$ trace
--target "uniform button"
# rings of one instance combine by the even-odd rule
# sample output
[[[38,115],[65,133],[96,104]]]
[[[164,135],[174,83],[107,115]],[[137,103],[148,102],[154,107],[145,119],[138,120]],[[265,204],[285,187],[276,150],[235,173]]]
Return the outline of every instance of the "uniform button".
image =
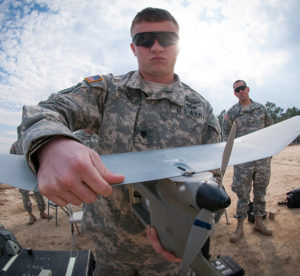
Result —
[[[140,133],[143,138],[145,138],[147,135],[147,131],[143,130],[140,132]]]

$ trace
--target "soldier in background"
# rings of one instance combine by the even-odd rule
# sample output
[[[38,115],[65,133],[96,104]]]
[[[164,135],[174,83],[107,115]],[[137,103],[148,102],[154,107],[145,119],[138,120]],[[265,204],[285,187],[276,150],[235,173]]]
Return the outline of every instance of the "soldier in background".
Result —
[[[236,193],[238,197],[238,199],[235,218],[237,218],[238,222],[236,229],[230,238],[230,242],[234,243],[241,239],[244,235],[243,224],[245,219],[247,218],[248,204],[250,200],[250,193],[253,185],[253,214],[255,217],[255,222],[254,229],[266,235],[272,235],[272,230],[263,224],[262,218],[265,213],[266,204],[265,197],[267,187],[269,183],[271,170],[270,165],[271,158],[267,158],[234,166],[234,171],[232,187],[232,191]],[[230,132],[233,122],[236,122],[237,130],[236,137],[240,137],[273,124],[273,119],[267,112],[265,108],[262,104],[255,102],[249,98],[249,94],[250,90],[245,81],[241,80],[238,80],[233,83],[234,94],[240,101],[228,110],[224,117],[223,126],[223,133],[226,139]]]
[[[36,220],[36,217],[33,215],[32,210],[32,204],[30,200],[29,191],[21,189],[19,189],[20,194],[21,194],[25,211],[27,211],[29,215],[29,218],[28,225],[32,225]],[[38,208],[40,212],[40,217],[43,219],[48,219],[48,215],[45,212],[45,208],[46,208],[44,200],[42,195],[38,192],[34,192],[34,196],[36,200]],[[10,153],[13,154],[22,155],[22,153],[19,149],[17,142],[16,142],[11,146]],[[49,219],[53,218],[52,217],[49,213]]]

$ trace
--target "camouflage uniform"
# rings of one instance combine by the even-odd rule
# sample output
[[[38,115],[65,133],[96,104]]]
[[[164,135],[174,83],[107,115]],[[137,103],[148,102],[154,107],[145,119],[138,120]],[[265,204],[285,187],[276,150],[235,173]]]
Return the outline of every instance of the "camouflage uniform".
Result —
[[[254,208],[253,212],[254,216],[264,216],[266,204],[265,200],[266,190],[269,183],[271,170],[270,165],[271,158],[267,158],[234,166],[234,173],[232,187],[232,191],[237,194],[238,198],[236,213],[235,217],[242,220],[247,217],[248,206],[253,180],[253,202]],[[251,102],[249,107],[243,110],[242,106],[238,103],[228,110],[228,111],[225,115],[223,125],[223,132],[226,138],[228,136],[234,120],[236,122],[237,130],[236,137],[239,137],[266,127],[273,124],[273,120],[262,104],[250,100]]]
[[[32,204],[29,197],[29,191],[21,189],[19,189],[20,194],[21,194],[25,211],[32,212]],[[38,192],[34,192],[34,194],[38,207],[38,209],[42,212],[46,211],[45,210],[45,203],[42,194],[41,194]]]
[[[167,85],[162,89],[154,91],[149,82],[144,81],[137,71],[133,71],[121,76],[105,75],[101,81],[91,83],[84,81],[73,87],[52,95],[47,101],[41,102],[38,107],[24,107],[23,123],[18,129],[22,135],[20,140],[30,167],[35,170],[35,165],[31,157],[35,150],[48,141],[52,135],[63,135],[76,139],[72,131],[88,128],[97,130],[99,137],[98,154],[105,154],[140,151],[218,142],[220,130],[215,116],[209,103],[201,96],[179,80],[178,76],[173,84]],[[84,214],[83,228],[89,233],[96,245],[96,254],[98,273],[102,275],[135,275],[136,270],[141,275],[189,275],[179,270],[180,265],[176,263],[170,263],[155,252],[147,239],[144,227],[131,211],[128,190],[125,185],[114,188],[112,196],[106,198],[99,196],[94,204],[87,204]],[[32,126],[33,116],[36,123]]]
[[[88,132],[84,130],[79,130],[75,132],[74,131],[74,135],[78,138],[79,138],[82,143],[86,146],[96,151],[98,151],[98,143],[99,139],[98,135],[97,135],[93,133]]]
[[[32,204],[29,197],[29,191],[21,189],[19,189],[20,194],[21,194],[25,211],[32,212]],[[34,192],[34,194],[38,207],[38,208],[42,213],[45,209],[45,203],[42,194],[41,194],[38,192]],[[10,153],[13,154],[22,155],[22,151],[19,149],[17,141],[11,146]]]

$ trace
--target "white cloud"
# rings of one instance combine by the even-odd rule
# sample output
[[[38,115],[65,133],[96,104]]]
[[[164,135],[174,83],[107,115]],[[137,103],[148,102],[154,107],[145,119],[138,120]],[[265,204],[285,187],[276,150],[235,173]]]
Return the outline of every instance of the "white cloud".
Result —
[[[19,124],[21,120],[22,115],[21,113],[21,109],[18,111],[9,111],[0,107],[0,124],[6,125],[9,126],[15,126]]]

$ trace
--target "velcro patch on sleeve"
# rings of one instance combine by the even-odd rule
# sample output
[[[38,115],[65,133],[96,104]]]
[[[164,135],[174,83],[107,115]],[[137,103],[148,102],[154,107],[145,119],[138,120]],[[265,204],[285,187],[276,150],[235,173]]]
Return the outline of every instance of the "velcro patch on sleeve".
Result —
[[[92,83],[96,82],[101,81],[103,80],[102,76],[98,75],[93,76],[87,77],[85,79],[88,83]]]

